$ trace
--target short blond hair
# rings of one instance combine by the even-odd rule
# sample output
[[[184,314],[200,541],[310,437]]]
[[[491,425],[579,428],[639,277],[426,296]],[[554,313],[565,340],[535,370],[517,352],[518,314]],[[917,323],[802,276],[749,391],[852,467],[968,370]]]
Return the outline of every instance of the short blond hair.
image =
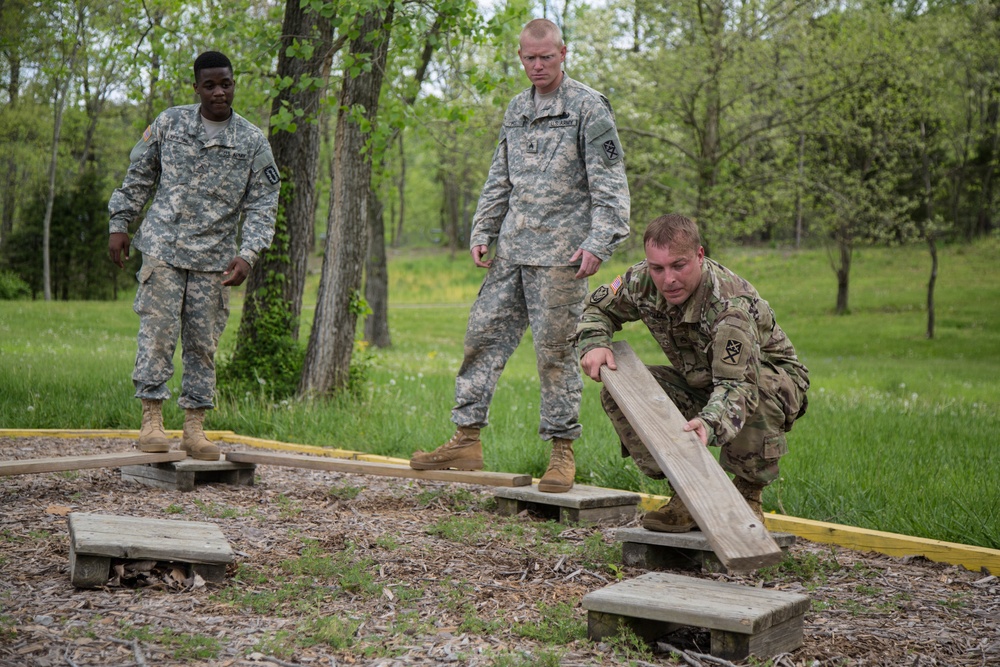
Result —
[[[554,38],[557,47],[561,48],[563,44],[562,36],[560,28],[553,22],[548,19],[540,18],[529,21],[524,27],[521,32],[521,37],[527,36],[538,40],[545,39],[550,37]]]

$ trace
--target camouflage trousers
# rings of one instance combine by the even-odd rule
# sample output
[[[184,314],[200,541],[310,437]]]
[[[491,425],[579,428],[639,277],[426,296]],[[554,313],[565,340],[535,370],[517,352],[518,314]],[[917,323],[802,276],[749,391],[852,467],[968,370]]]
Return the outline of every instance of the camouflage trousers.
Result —
[[[785,434],[786,416],[777,394],[779,384],[786,384],[767,367],[762,366],[758,406],[736,438],[722,445],[719,460],[726,471],[749,481],[766,485],[778,478],[780,457],[787,452],[787,442]],[[601,389],[602,406],[609,417],[621,441],[623,457],[631,456],[639,469],[647,476],[658,479],[665,477],[659,465],[639,438],[606,388]],[[695,418],[710,398],[711,389],[697,389],[689,386],[683,375],[672,367],[662,366],[647,366],[649,371],[687,421]]]
[[[183,370],[179,405],[185,409],[214,407],[215,384],[215,352],[229,316],[229,287],[223,286],[221,272],[204,272],[175,268],[164,262],[146,255],[137,276],[139,283],[133,309],[140,317],[137,357],[132,377],[136,390],[135,396],[142,399],[167,400],[171,396],[166,384],[174,372],[173,358],[179,336],[181,341]]]
[[[464,360],[457,377],[452,421],[459,426],[485,427],[488,422],[488,411],[499,377],[529,325],[532,332],[541,392],[539,433],[544,441],[554,437],[578,439],[582,430],[578,420],[582,388],[582,381],[576,348],[571,340],[587,293],[587,280],[575,278],[577,266],[526,266],[495,257],[471,309],[464,344]]]

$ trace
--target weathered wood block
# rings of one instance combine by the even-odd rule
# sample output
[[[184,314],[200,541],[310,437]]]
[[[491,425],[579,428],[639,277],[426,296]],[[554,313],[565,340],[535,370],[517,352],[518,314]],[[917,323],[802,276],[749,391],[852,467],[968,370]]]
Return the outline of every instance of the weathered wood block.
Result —
[[[566,493],[547,493],[538,491],[537,485],[509,488],[497,488],[494,493],[499,512],[505,515],[515,515],[527,509],[547,518],[564,523],[588,523],[629,521],[635,518],[637,507],[640,497],[634,493],[611,489],[576,484]]]
[[[730,574],[729,570],[715,554],[707,537],[701,531],[693,531],[685,533],[667,533],[651,531],[641,528],[618,528],[614,537],[622,543],[623,562],[627,565],[651,570],[666,569],[697,569],[707,572]],[[789,533],[771,532],[770,536],[784,553],[796,542],[796,536]]]
[[[109,581],[111,559],[162,561],[187,565],[189,573],[198,573],[204,580],[219,583],[224,582],[226,566],[234,560],[233,551],[217,525],[211,523],[154,519],[109,515],[70,513],[68,517],[70,537],[70,578],[73,585],[80,588],[101,587]]]
[[[595,641],[617,634],[624,625],[651,642],[681,627],[706,628],[710,630],[712,655],[729,660],[742,660],[752,654],[763,659],[794,650],[802,645],[804,613],[810,608],[810,598],[798,594],[656,572],[647,574],[588,593],[582,600],[582,606],[588,610],[588,637]]]
[[[252,463],[238,463],[226,460],[212,461],[200,461],[187,458],[182,461],[147,465],[125,466],[121,468],[122,479],[169,490],[192,491],[197,485],[213,483],[253,486],[256,465]]]

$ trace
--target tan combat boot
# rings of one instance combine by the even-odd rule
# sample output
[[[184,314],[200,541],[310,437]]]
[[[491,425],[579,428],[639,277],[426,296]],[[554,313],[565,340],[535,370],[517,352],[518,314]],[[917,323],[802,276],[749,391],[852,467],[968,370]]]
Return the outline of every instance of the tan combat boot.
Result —
[[[156,400],[142,399],[142,419],[138,442],[139,451],[150,453],[160,453],[169,451],[170,446],[163,426],[162,409],[162,401]]]
[[[746,480],[737,476],[733,478],[733,482],[740,494],[746,501],[752,511],[764,525],[764,517],[762,509],[762,490],[766,485]]]
[[[563,493],[568,491],[573,487],[575,475],[575,465],[572,439],[553,438],[549,464],[545,473],[538,483],[539,492],[556,493]]]
[[[181,448],[188,456],[197,460],[216,461],[220,458],[220,448],[208,440],[204,432],[203,425],[205,414],[205,409],[186,409]]]
[[[650,531],[678,533],[688,532],[697,528],[697,524],[680,497],[676,492],[669,501],[658,510],[647,512],[642,519],[642,527]]]
[[[415,451],[410,460],[410,468],[417,470],[439,470],[451,468],[459,470],[481,470],[484,466],[481,441],[479,434],[481,429],[473,427],[459,427],[452,437],[445,443],[431,452]]]

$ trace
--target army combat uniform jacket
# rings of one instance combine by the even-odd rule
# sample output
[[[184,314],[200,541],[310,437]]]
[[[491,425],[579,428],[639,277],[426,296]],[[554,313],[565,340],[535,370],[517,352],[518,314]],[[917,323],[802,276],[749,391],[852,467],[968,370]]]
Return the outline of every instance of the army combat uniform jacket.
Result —
[[[496,244],[496,256],[524,265],[543,266],[567,266],[579,247],[606,261],[629,232],[630,199],[620,143],[611,107],[606,96],[564,75],[556,93],[536,114],[532,87],[516,95],[506,109],[498,144],[473,222],[470,247]]]
[[[724,445],[734,440],[757,408],[762,387],[775,396],[784,413],[784,424],[773,425],[779,431],[787,431],[805,408],[805,393],[809,385],[808,370],[798,359],[790,340],[775,320],[774,312],[751,284],[711,259],[705,258],[700,285],[683,305],[670,305],[656,289],[645,261],[632,266],[625,276],[595,290],[589,298],[577,330],[581,357],[595,347],[610,347],[612,336],[626,322],[641,320],[647,327],[674,367],[692,388],[710,391],[708,400],[698,415],[709,427],[711,445]]]
[[[156,118],[130,153],[130,165],[122,186],[114,192],[109,203],[110,233],[127,232],[129,224],[136,219],[151,196],[153,200],[132,244],[135,248],[176,268],[207,272],[224,271],[237,253],[253,267],[261,250],[269,246],[273,237],[280,179],[266,137],[261,130],[234,112],[226,129],[207,142],[198,104],[168,108]],[[240,248],[237,243],[241,217],[244,217]]]

